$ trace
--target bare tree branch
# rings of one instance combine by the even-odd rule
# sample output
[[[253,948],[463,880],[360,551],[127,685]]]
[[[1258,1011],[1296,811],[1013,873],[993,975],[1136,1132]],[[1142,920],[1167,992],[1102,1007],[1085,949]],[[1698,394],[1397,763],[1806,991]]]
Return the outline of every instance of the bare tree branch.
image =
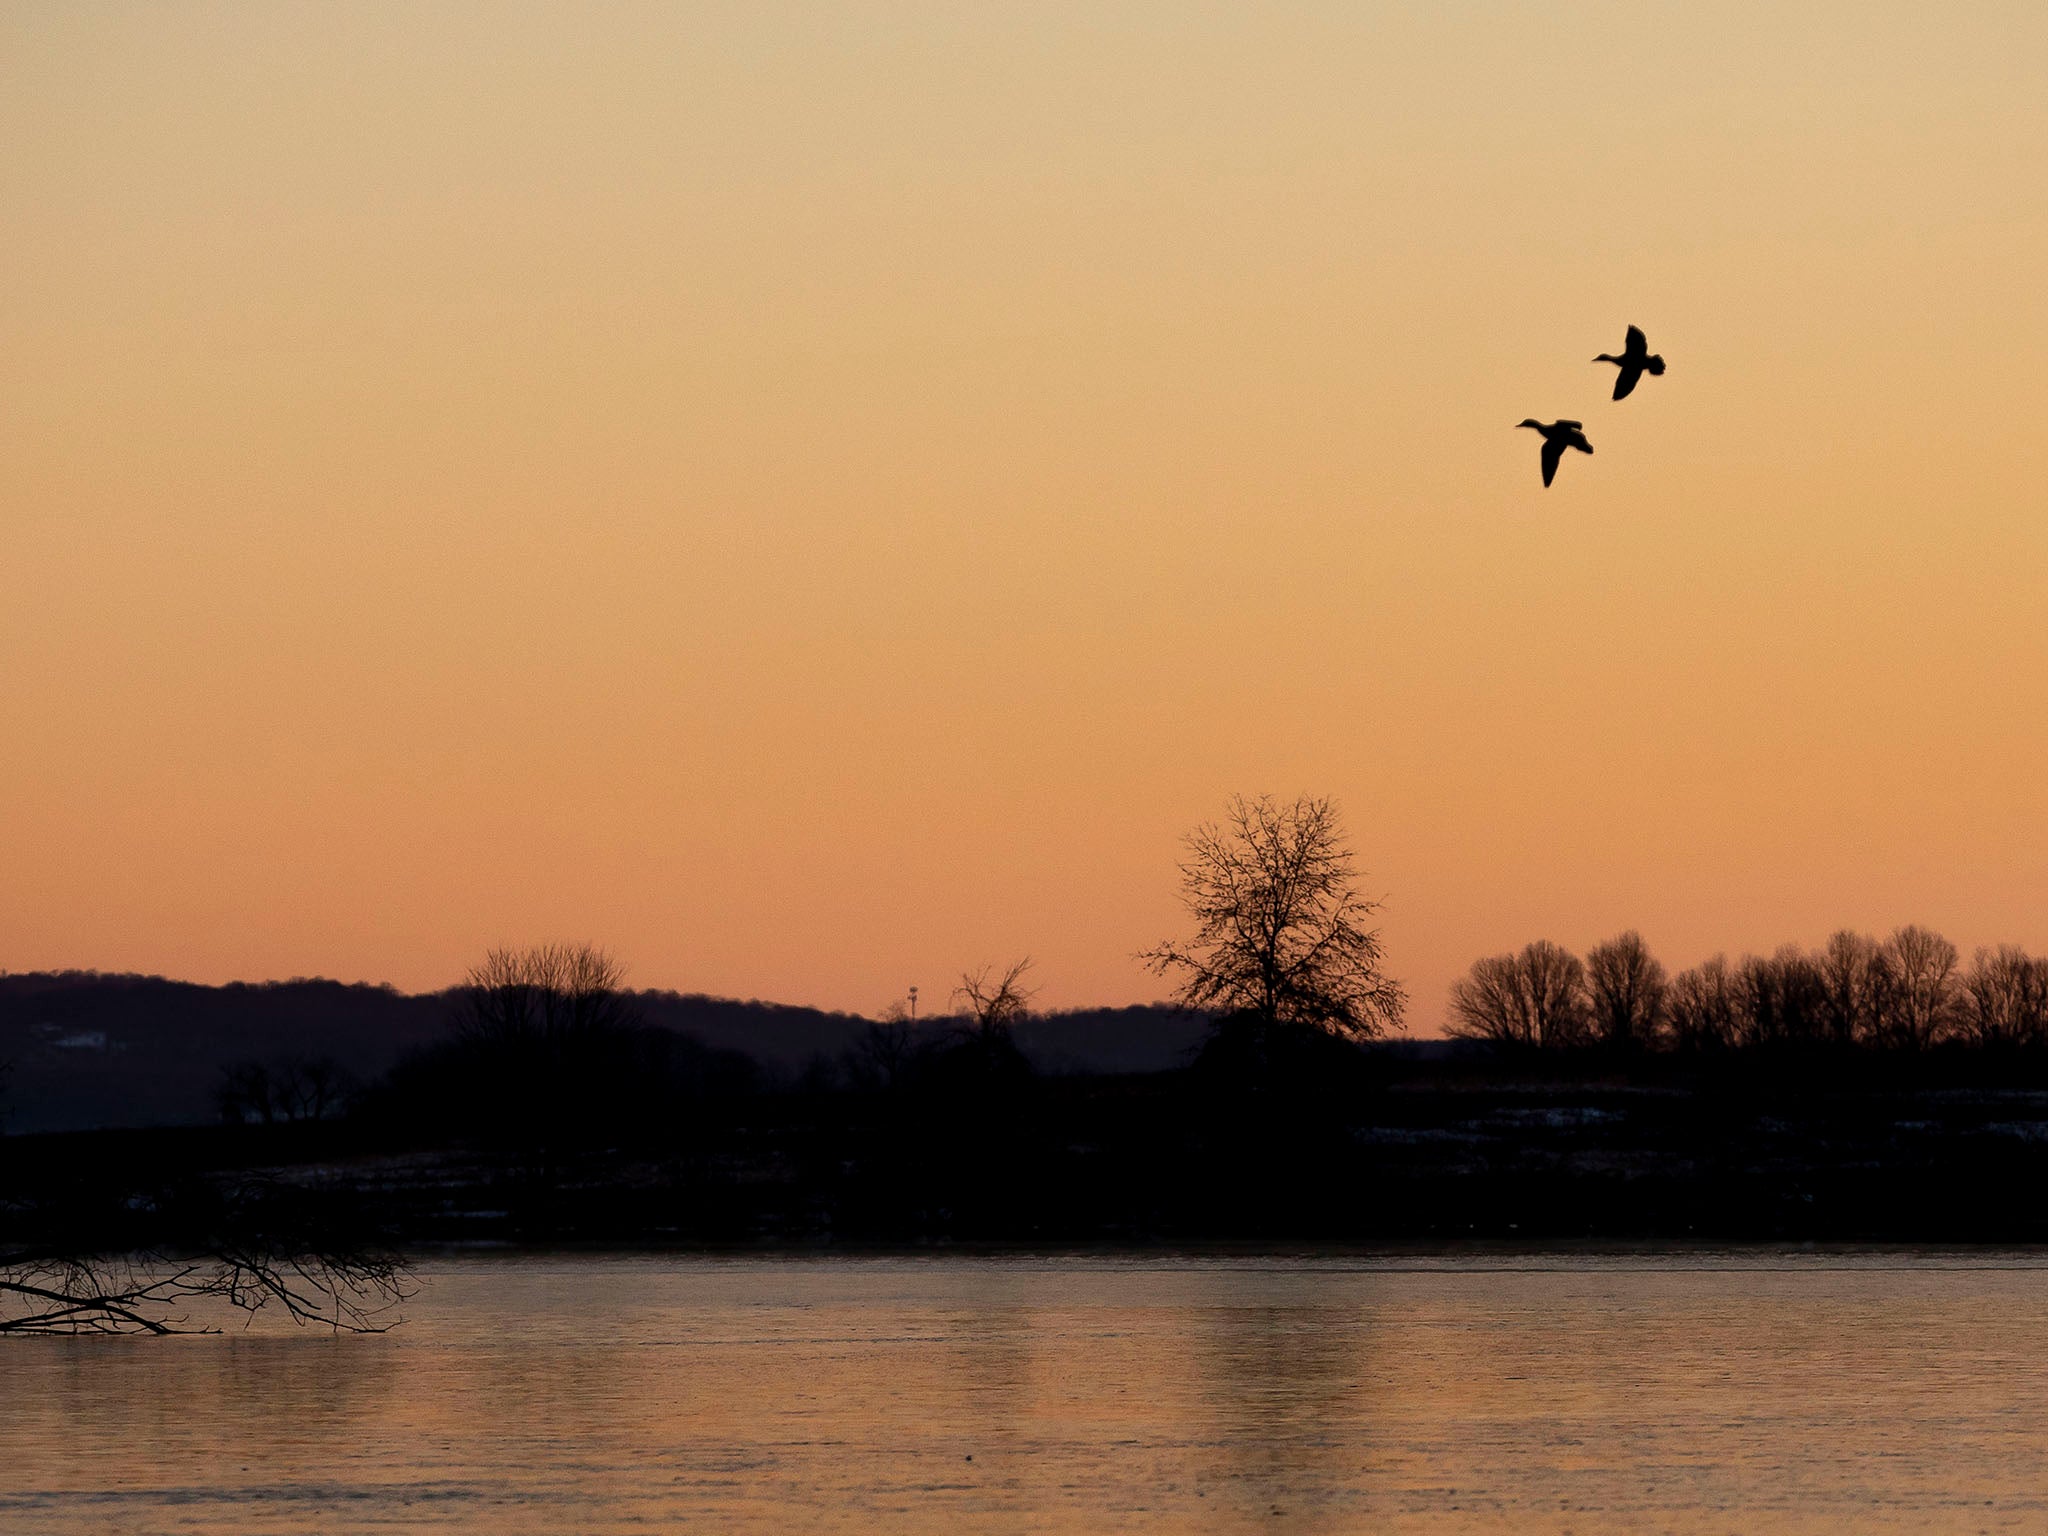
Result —
[[[106,1210],[16,1210],[15,1229],[26,1234],[0,1244],[0,1334],[163,1334],[219,1331],[219,1305],[250,1315],[274,1309],[296,1322],[346,1332],[380,1332],[396,1321],[394,1309],[416,1289],[405,1259],[352,1235],[349,1222],[321,1199],[272,1187],[246,1186],[222,1192],[209,1189],[164,1201],[138,1193]]]

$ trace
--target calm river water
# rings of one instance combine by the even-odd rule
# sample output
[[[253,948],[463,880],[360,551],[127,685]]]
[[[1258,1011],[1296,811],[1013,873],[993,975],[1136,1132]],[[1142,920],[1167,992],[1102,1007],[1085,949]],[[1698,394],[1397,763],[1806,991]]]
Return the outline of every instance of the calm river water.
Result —
[[[1759,1253],[1640,1257],[1144,1259],[435,1259],[401,1329],[375,1338],[258,1334],[164,1341],[13,1341],[0,1346],[0,1532],[1063,1532],[1732,1533],[2048,1531],[2048,1263],[2036,1256]]]

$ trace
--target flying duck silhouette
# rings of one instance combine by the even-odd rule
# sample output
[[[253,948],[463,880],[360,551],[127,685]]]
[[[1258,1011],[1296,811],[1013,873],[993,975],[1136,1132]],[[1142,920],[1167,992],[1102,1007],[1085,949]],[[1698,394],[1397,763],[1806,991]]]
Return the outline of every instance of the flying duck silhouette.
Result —
[[[1602,354],[1592,360],[1615,364],[1619,370],[1612,398],[1617,401],[1626,397],[1633,391],[1644,371],[1659,377],[1665,372],[1665,363],[1661,356],[1648,353],[1646,338],[1641,328],[1631,325],[1627,329],[1624,350],[1620,356]]]
[[[1582,422],[1561,419],[1547,425],[1531,418],[1516,424],[1518,428],[1533,428],[1544,437],[1541,459],[1543,482],[1547,489],[1551,484],[1563,452],[1569,446],[1590,455],[1594,450],[1582,431]]]

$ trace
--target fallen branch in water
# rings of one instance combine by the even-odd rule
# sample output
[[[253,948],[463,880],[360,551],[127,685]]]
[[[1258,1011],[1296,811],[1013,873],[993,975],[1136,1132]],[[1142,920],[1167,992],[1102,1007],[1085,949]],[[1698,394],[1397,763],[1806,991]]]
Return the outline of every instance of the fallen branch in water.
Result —
[[[226,1190],[184,1191],[175,1199],[130,1200],[111,1221],[103,1206],[91,1217],[77,1210],[6,1213],[34,1234],[28,1241],[0,1243],[0,1335],[169,1334],[219,1332],[219,1326],[193,1314],[209,1304],[223,1304],[247,1315],[276,1310],[297,1323],[353,1333],[382,1332],[399,1320],[393,1313],[416,1289],[407,1260],[353,1234],[348,1222],[300,1192],[246,1183]]]

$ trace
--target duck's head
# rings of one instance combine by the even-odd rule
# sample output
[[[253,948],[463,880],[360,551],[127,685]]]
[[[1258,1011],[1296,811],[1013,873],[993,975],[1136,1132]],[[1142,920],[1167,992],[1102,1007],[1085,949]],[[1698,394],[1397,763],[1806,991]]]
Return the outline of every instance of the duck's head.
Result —
[[[1528,418],[1517,424],[1517,429],[1524,428],[1530,428],[1539,430],[1543,429],[1544,424],[1533,418]]]

